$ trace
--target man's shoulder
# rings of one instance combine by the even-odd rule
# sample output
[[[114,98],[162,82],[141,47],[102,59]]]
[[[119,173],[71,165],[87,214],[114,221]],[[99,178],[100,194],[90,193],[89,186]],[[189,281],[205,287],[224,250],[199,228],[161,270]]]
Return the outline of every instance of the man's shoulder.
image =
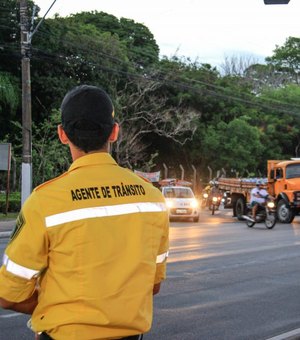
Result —
[[[51,185],[64,178],[67,176],[68,172],[66,172],[64,173],[59,176],[49,180],[42,183],[36,187],[34,189],[35,192],[37,192],[43,189],[45,189]]]

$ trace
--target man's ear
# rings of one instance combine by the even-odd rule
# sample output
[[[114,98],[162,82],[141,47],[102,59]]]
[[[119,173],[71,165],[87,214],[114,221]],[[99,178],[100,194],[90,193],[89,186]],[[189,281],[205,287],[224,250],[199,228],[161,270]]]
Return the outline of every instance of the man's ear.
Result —
[[[117,140],[119,132],[119,125],[116,123],[114,123],[114,125],[108,141],[111,142],[115,142]]]
[[[62,124],[58,125],[57,129],[59,138],[62,144],[69,144],[69,140],[64,130],[63,129],[62,125],[60,125]]]

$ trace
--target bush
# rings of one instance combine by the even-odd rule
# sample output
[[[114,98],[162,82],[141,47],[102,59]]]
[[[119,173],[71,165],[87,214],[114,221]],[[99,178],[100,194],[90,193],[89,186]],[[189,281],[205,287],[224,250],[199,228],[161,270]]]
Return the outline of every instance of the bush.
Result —
[[[13,192],[15,193],[10,193],[8,197],[8,212],[19,212],[21,208],[21,196],[20,192]],[[6,211],[6,193],[2,193],[4,192],[0,193],[0,211],[3,213],[7,212]]]

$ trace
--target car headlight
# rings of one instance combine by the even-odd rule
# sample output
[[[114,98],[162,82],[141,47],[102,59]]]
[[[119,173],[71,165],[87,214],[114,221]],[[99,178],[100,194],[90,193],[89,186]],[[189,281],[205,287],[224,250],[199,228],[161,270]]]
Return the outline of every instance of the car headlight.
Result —
[[[173,206],[173,201],[169,200],[166,200],[166,204],[168,208],[172,208]]]
[[[271,201],[267,203],[267,206],[272,209],[273,208],[275,207],[275,203],[272,201]]]
[[[195,199],[193,199],[190,204],[191,207],[194,208],[198,207],[198,201]]]

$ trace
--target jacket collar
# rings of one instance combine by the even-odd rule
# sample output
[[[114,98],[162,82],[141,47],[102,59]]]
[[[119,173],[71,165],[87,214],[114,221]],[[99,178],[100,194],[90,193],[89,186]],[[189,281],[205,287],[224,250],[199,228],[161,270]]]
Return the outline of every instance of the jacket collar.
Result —
[[[96,152],[98,153],[94,153],[88,154],[77,159],[72,163],[68,171],[70,171],[69,172],[81,167],[87,166],[100,165],[109,164],[113,165],[117,165],[116,161],[115,161],[109,153],[103,152]]]

